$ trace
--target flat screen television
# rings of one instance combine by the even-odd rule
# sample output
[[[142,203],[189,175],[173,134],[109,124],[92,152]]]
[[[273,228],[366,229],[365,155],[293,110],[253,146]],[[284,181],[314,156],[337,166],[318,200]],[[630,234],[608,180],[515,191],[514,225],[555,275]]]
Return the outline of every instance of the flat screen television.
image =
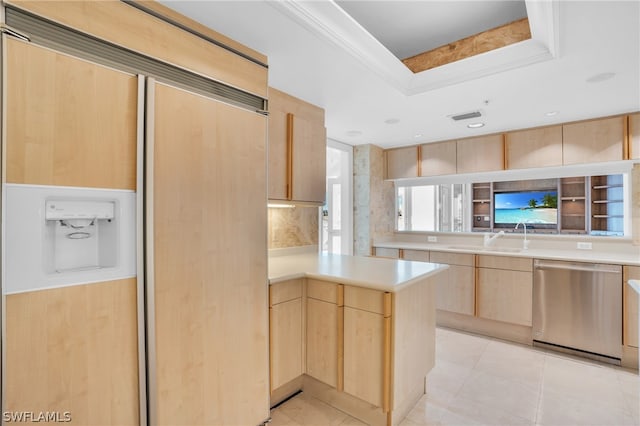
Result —
[[[557,191],[553,190],[547,191],[530,191],[508,192],[500,192],[494,193],[494,226],[499,227],[504,227],[515,226],[518,222],[526,223],[529,228],[556,228],[558,220],[557,200],[558,202]]]

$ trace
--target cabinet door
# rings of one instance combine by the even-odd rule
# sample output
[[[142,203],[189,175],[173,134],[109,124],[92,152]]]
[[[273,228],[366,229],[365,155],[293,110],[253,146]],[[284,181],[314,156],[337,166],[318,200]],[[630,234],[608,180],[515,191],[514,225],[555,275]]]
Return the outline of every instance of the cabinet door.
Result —
[[[418,155],[418,151],[416,146],[411,146],[411,147],[392,149],[385,151],[386,165],[386,179],[413,178],[417,177]]]
[[[614,118],[595,120],[563,125],[563,165],[575,164],[597,162],[618,161],[623,160],[624,122],[626,117],[614,117]]]
[[[457,141],[457,174],[468,173],[472,173],[488,171],[504,170],[504,151],[503,136],[500,134],[460,140]]]
[[[532,273],[528,272],[496,269],[478,268],[477,313],[478,317],[526,326],[532,326]]]
[[[293,159],[292,180],[292,199],[298,201],[324,203],[326,192],[326,131],[323,121],[313,120],[294,115],[292,130],[293,134],[292,155]]]
[[[506,163],[507,169],[519,169],[562,165],[562,125],[541,128],[507,133],[505,137],[506,151]]]
[[[436,293],[436,309],[443,310],[468,315],[474,315],[475,305],[475,268],[467,266],[450,265],[448,270],[441,274],[442,276],[438,281]]]
[[[629,159],[640,159],[640,113],[636,113],[629,116]]]
[[[420,153],[420,164],[421,162],[420,173],[421,176],[430,176],[456,174],[457,167],[456,166],[456,141],[448,141],[446,142],[425,144],[421,146]]]
[[[625,346],[639,347],[638,334],[639,308],[638,295],[631,287],[627,281],[631,279],[640,280],[640,267],[624,266],[624,319],[623,326],[624,330],[623,337]]]
[[[402,260],[416,261],[429,262],[429,251],[417,250],[410,250],[404,249],[402,252]],[[378,253],[378,249],[376,249],[376,254]]]
[[[150,284],[154,299],[152,324],[154,331],[150,353],[155,362],[150,372],[150,383],[155,385],[150,391],[150,423],[158,425],[179,424],[260,424],[269,416],[267,252],[266,241],[266,117],[198,94],[162,84],[151,86],[152,108],[149,122],[154,138],[148,146],[153,202],[149,209],[148,246],[152,247],[147,260],[154,279]]]
[[[8,183],[102,188],[136,190],[137,109],[137,77],[63,54],[10,38],[6,38],[8,71],[6,124],[6,174]]]
[[[380,247],[376,247],[375,250],[375,256],[380,257],[384,257],[397,259],[400,257],[400,253],[399,249],[389,248]]]
[[[306,352],[307,354],[306,373],[311,376],[333,387],[336,387],[338,375],[338,308],[336,304],[310,298],[308,298],[306,307],[307,323],[307,345]]]
[[[382,406],[383,376],[383,356],[384,322],[383,315],[345,306],[344,311],[344,391],[376,406]]]
[[[271,389],[272,391],[298,377],[304,373],[302,359],[303,352],[302,317],[302,299],[298,298],[274,305],[271,307],[270,326],[271,382]]]
[[[268,131],[268,198],[271,200],[288,200],[289,171],[288,168],[290,167],[288,155],[287,126],[287,113],[277,108],[271,108],[271,99],[270,104]],[[273,91],[270,90],[271,97],[273,97]]]

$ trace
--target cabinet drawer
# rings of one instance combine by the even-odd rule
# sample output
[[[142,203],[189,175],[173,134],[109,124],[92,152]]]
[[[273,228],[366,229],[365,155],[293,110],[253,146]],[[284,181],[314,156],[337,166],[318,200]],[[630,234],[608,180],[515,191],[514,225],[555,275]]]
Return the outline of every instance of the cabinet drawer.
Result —
[[[474,266],[474,256],[476,255],[470,254],[458,253],[442,252],[432,251],[430,257],[430,262],[441,263],[451,265],[470,266]]]
[[[375,250],[375,256],[379,257],[383,257],[394,258],[396,259],[400,257],[399,253],[399,249],[376,247]]]
[[[344,291],[344,305],[349,307],[374,313],[383,314],[384,312],[384,292],[365,288],[349,286],[345,286]]]
[[[335,304],[337,303],[337,288],[338,284],[331,282],[312,279],[307,279],[307,297]]]
[[[430,262],[430,252],[421,250],[408,250],[404,249],[402,259],[411,261],[415,261]]]
[[[272,306],[281,303],[298,298],[302,298],[302,279],[295,279],[293,280],[285,281],[280,283],[274,284],[270,286],[270,303]]]
[[[533,268],[532,265],[533,263],[531,258],[525,258],[501,256],[485,255],[478,255],[478,262],[477,266],[483,268],[487,268],[508,270],[532,272]]]

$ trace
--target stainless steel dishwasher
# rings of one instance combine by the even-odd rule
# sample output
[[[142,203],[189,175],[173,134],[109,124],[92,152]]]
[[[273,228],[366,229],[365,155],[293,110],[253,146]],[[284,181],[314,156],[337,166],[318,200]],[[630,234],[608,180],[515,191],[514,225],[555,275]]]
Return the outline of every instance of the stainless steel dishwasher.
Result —
[[[573,262],[534,260],[533,306],[533,335],[534,345],[541,346],[550,345],[558,349],[570,352],[576,351],[585,356],[616,364],[620,362],[622,347],[622,268],[618,265],[597,264]]]

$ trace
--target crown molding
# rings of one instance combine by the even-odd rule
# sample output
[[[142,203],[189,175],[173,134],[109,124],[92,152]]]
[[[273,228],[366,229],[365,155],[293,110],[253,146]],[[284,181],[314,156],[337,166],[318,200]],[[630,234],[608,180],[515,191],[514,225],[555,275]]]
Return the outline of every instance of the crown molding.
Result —
[[[442,66],[414,74],[384,46],[332,0],[312,1],[282,0],[268,3],[295,21],[321,38],[338,47],[357,60],[367,69],[373,72],[390,85],[406,95],[410,96],[499,73],[505,71],[554,59],[559,56],[558,0],[525,0],[532,35],[530,39]]]

